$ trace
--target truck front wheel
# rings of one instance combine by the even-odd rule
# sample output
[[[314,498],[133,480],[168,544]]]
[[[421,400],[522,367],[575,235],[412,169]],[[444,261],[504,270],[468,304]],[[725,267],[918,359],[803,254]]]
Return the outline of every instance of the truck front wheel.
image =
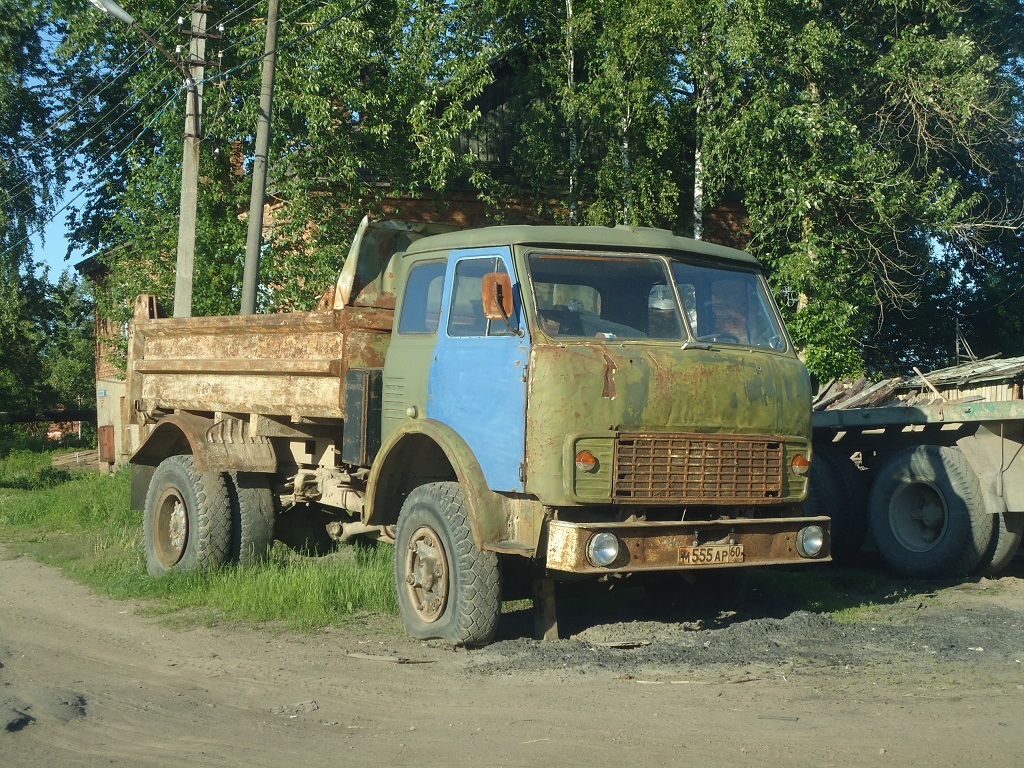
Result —
[[[173,571],[210,571],[224,564],[230,554],[231,503],[224,477],[220,472],[199,472],[191,455],[171,456],[161,462],[153,474],[147,494],[144,513],[144,537],[147,568],[151,575],[160,576]]]
[[[411,492],[403,505],[397,525],[394,566],[399,611],[407,632],[414,637],[422,639],[437,638],[459,645],[484,645],[493,639],[500,611],[500,584],[497,554],[478,549],[474,541],[461,488],[454,482],[440,482],[420,486]]]
[[[904,450],[892,457],[879,471],[874,480],[869,502],[871,527],[879,552],[892,567],[909,576],[932,578],[957,578],[965,576],[979,563],[989,546],[994,532],[994,517],[986,510],[977,477],[961,451],[955,447],[924,445]]]

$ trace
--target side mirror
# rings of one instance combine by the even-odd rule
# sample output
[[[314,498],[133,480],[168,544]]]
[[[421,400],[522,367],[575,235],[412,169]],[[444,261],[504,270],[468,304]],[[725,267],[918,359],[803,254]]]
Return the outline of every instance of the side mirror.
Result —
[[[484,275],[482,279],[482,300],[484,315],[489,320],[503,320],[507,322],[514,314],[514,300],[511,275],[501,272],[493,272]]]

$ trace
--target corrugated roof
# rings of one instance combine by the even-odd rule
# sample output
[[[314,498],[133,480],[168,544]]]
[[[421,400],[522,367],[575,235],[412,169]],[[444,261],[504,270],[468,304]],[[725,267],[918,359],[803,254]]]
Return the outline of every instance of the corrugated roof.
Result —
[[[952,385],[960,387],[966,384],[1008,380],[1024,378],[1024,356],[1004,359],[997,358],[985,359],[925,373],[928,382],[937,387]],[[906,379],[898,386],[902,389],[915,389],[928,385],[917,375]]]

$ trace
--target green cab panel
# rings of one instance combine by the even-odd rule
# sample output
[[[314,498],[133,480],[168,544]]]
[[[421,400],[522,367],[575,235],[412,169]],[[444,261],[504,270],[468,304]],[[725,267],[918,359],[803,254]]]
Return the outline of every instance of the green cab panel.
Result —
[[[769,472],[779,477],[767,487],[737,491],[741,503],[791,503],[804,497],[807,479],[791,474],[790,463],[796,454],[809,452],[811,427],[810,382],[805,368],[795,355],[736,348],[684,348],[676,342],[535,344],[531,354],[527,443],[527,491],[552,506],[618,502],[678,503],[657,492],[657,462],[678,460],[679,464],[659,469],[682,477],[688,464],[721,461],[753,474]],[[626,457],[633,463],[648,463],[649,488],[621,491]],[[598,460],[596,468],[576,470],[575,455],[586,449]]]

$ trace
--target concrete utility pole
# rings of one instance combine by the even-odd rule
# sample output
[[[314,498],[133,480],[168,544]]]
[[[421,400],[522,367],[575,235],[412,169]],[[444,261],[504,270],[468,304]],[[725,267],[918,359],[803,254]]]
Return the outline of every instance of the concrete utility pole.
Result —
[[[273,97],[275,75],[279,0],[269,0],[260,100],[247,235],[240,314],[254,314],[256,310],[256,294],[259,282],[260,253],[262,242],[263,216],[266,187]]]
[[[191,31],[184,33],[192,37],[188,62],[183,62],[170,53],[146,30],[138,24],[134,17],[114,0],[89,0],[95,7],[136,30],[174,66],[182,72],[187,88],[185,130],[182,175],[182,184],[177,251],[175,289],[173,314],[177,317],[191,316],[196,227],[197,196],[202,99],[202,81],[205,69],[205,42],[207,38],[220,36],[206,34],[206,16],[210,9],[202,4],[193,10]]]
[[[186,107],[183,149],[182,174],[173,315],[177,317],[190,317],[192,306],[196,229],[203,87],[202,83],[205,71],[205,55],[207,14],[211,9],[204,5],[198,5],[193,8],[190,31],[180,30],[183,34],[190,35],[189,58],[185,63],[188,71],[187,86],[189,90]]]

